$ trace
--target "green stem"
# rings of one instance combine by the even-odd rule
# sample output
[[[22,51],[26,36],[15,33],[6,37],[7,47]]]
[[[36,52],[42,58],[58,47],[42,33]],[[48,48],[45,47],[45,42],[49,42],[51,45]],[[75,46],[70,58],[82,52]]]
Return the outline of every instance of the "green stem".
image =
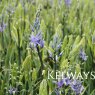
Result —
[[[12,42],[12,39],[10,26],[10,20],[11,16],[10,15],[10,11],[9,13],[9,17],[8,24],[9,30],[10,42]]]
[[[4,50],[4,40],[3,31],[2,34],[2,47]]]
[[[54,52],[54,76],[56,79],[56,71],[57,69],[56,66],[57,68],[56,63],[56,52]]]
[[[19,29],[17,30],[18,38],[18,60],[20,62],[18,62],[20,66],[21,62],[21,53],[20,42],[20,38]]]
[[[24,31],[25,29],[25,1],[24,3]]]
[[[38,46],[36,46],[38,54],[40,61],[41,65],[41,69],[43,69],[44,66],[43,65],[42,56],[41,58],[41,53]]]

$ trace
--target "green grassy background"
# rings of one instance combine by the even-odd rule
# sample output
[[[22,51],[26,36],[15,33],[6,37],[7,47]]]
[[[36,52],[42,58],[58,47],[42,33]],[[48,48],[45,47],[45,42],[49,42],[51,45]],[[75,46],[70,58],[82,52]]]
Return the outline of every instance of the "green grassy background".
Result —
[[[50,70],[55,70],[51,67],[54,63],[54,61],[48,59],[48,51],[49,49],[52,53],[56,52],[50,47],[54,44],[54,47],[56,47],[54,43],[54,38],[56,36],[58,37],[56,45],[61,41],[62,45],[59,51],[57,52],[63,51],[63,55],[60,57],[56,63],[58,66],[57,70],[64,71],[80,72],[84,71],[87,72],[91,71],[95,71],[95,44],[92,43],[92,39],[95,35],[95,4],[94,0],[72,0],[70,7],[66,6],[63,0],[61,4],[58,3],[58,0],[5,0],[1,0],[0,3],[0,22],[3,22],[2,21],[8,25],[4,31],[5,32],[0,32],[0,95],[10,95],[7,90],[11,87],[16,87],[19,91],[20,92],[15,95],[56,95],[51,92],[53,91],[55,87],[53,83],[52,84],[53,79],[49,80],[47,78],[47,71]],[[41,67],[40,62],[36,49],[31,49],[29,46],[30,41],[29,40],[31,33],[31,31],[30,26],[34,24],[36,17],[37,12],[39,12],[40,10],[40,17],[39,15],[40,23],[40,29],[42,30],[42,34],[45,44],[44,48],[40,49],[43,62],[45,66],[43,70],[43,79],[42,79],[38,81],[37,82],[38,78],[37,74],[39,73],[40,65]],[[95,80],[91,80],[90,78],[83,80],[83,84],[85,88],[85,92],[81,95],[95,95]],[[81,47],[84,49],[88,57],[87,61],[85,62],[84,62],[79,59],[79,52]],[[74,93],[72,94],[68,94],[71,95],[75,95]],[[64,89],[68,91],[68,88]],[[59,95],[63,95],[65,94],[61,94]]]

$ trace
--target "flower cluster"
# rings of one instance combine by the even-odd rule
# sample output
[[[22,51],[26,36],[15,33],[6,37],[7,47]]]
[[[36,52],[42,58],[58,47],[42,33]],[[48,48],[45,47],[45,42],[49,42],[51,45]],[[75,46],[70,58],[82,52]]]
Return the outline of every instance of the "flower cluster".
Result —
[[[64,82],[64,80],[62,80],[58,82],[57,83],[58,88],[61,88],[63,86]]]
[[[39,18],[40,13],[40,9],[39,9],[36,15],[36,16],[33,26],[31,25],[30,27],[32,32],[34,32],[36,29],[36,32],[40,30],[40,16]]]
[[[34,24],[34,28],[37,30],[41,29],[40,28],[40,22],[39,17],[36,17]]]
[[[81,49],[79,55],[79,56],[83,61],[87,61],[88,56],[86,56],[86,53],[82,50],[84,49]]]
[[[71,80],[67,77],[58,82],[57,83],[58,88],[60,88],[64,85],[68,86],[70,84]]]
[[[72,1],[70,0],[65,0],[65,5],[70,6]]]
[[[53,41],[50,42],[50,46],[53,50],[54,51],[48,50],[49,58],[53,59],[54,61],[54,59],[58,62],[60,57],[62,56],[63,52],[64,51],[60,51],[61,49],[62,44],[61,39],[61,37],[60,39],[56,33],[53,38]]]
[[[14,88],[10,87],[10,89],[8,91],[9,94],[11,95],[16,93],[17,92],[17,88]]]
[[[30,39],[30,45],[32,45],[33,44],[35,48],[38,44],[42,49],[44,46],[44,39],[43,41],[42,36],[40,26],[40,22],[39,17],[40,11],[39,9],[36,15],[36,17],[33,27],[31,24],[31,30],[33,33],[34,31],[36,35],[32,34],[34,33],[31,34]],[[36,33],[37,33],[38,34],[36,34]]]
[[[5,23],[1,23],[0,26],[0,32],[4,32],[4,31],[6,28],[6,24]]]
[[[81,93],[84,89],[84,88],[81,83],[81,82],[77,80],[73,80],[75,81],[71,82],[70,86],[71,88],[75,93],[77,95],[81,94]]]
[[[59,81],[56,83],[59,89],[63,86],[70,86],[71,88],[75,93],[77,95],[81,94],[81,93],[84,89],[84,87],[83,87],[81,82],[78,80],[72,80],[67,77],[65,78],[60,81]]]
[[[33,27],[32,24],[30,27],[32,32],[34,32],[36,30],[37,32],[40,28],[40,22],[39,17],[36,17]]]
[[[31,45],[33,42],[35,48],[38,44],[42,49],[44,46],[44,42],[42,38],[41,32],[39,32],[36,36],[32,35],[31,34],[30,41]]]

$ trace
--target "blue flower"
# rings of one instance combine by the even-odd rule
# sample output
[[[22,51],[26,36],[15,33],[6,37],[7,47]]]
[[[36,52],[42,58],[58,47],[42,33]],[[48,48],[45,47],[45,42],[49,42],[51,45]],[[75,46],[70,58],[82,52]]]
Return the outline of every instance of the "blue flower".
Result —
[[[0,32],[4,32],[4,31],[6,28],[6,24],[5,23],[1,23],[0,26]]]
[[[71,82],[70,86],[71,88],[76,94],[77,95],[81,94],[84,89],[84,88],[79,80],[73,80],[75,81]]]
[[[41,29],[40,28],[40,22],[39,17],[36,17],[34,24],[34,28],[37,30]]]
[[[58,82],[57,83],[58,88],[61,88],[63,86],[64,82],[64,80],[62,80]]]
[[[60,88],[64,85],[68,86],[70,84],[71,80],[67,77],[63,79],[56,83],[58,87],[59,88]]]
[[[14,88],[10,87],[10,89],[8,91],[10,95],[15,94],[17,92],[17,88]]]
[[[31,25],[30,24],[30,28],[33,33],[36,29],[36,33],[39,29],[40,31],[40,21],[39,16],[36,15],[36,16],[33,26]],[[38,13],[39,13],[39,12],[38,11]]]
[[[37,44],[38,46],[39,44],[42,49],[44,46],[44,42],[42,38],[41,32],[39,32],[36,36],[32,35],[31,34],[30,41],[31,45],[33,43],[36,48]]]
[[[65,5],[67,5],[69,7],[71,4],[71,0],[63,0],[65,1]]]
[[[53,41],[50,42],[50,47],[52,47],[52,49],[56,52],[60,50],[62,45],[61,39],[58,34],[59,33],[56,33],[53,38]]]
[[[80,58],[84,61],[86,61],[88,57],[87,55],[86,57],[86,53],[82,50],[84,49],[81,49],[79,55]]]
[[[62,80],[64,80],[64,84],[67,86],[70,84],[71,80],[67,77]]]

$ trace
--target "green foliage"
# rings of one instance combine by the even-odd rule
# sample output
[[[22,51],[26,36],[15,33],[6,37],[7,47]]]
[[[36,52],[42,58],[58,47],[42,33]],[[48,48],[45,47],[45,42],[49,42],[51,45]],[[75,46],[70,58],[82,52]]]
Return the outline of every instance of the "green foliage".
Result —
[[[0,28],[1,28],[2,24],[2,22],[6,24],[6,27],[2,33],[0,29],[0,94],[1,95],[10,95],[9,92],[10,87],[15,88],[17,88],[17,92],[13,95],[55,95],[55,90],[57,87],[56,83],[52,83],[55,81],[59,81],[60,80],[52,79],[48,80],[48,70],[53,71],[52,75],[54,76],[57,70],[65,72],[74,72],[78,73],[95,71],[95,38],[95,24],[95,1],[93,0],[72,0],[71,6],[67,6],[64,1],[65,0],[1,0],[0,3]],[[94,88],[95,80],[90,79],[90,75],[88,79],[83,79],[82,82],[83,80],[84,91],[79,95],[95,95],[95,86]],[[35,34],[40,31],[41,31],[43,40],[44,40],[44,48],[39,47],[38,45],[39,52],[36,47],[30,44],[30,35],[32,34],[37,35]],[[39,17],[40,23],[40,30],[37,31],[33,33],[32,28],[34,28],[34,24],[37,17]],[[60,91],[59,90],[60,95],[68,95],[69,89],[68,87],[63,86]],[[85,52],[87,56],[87,60],[83,61],[80,57],[80,51],[82,48]],[[72,90],[69,95],[74,95]],[[65,94],[60,93],[63,91]],[[43,69],[41,66],[43,63]],[[59,2],[62,1],[61,3]],[[57,46],[60,45],[59,47]],[[61,55],[59,54],[62,53]]]
[[[44,81],[43,79],[40,85],[39,91],[39,95],[48,95],[47,92],[47,82],[44,78]]]

